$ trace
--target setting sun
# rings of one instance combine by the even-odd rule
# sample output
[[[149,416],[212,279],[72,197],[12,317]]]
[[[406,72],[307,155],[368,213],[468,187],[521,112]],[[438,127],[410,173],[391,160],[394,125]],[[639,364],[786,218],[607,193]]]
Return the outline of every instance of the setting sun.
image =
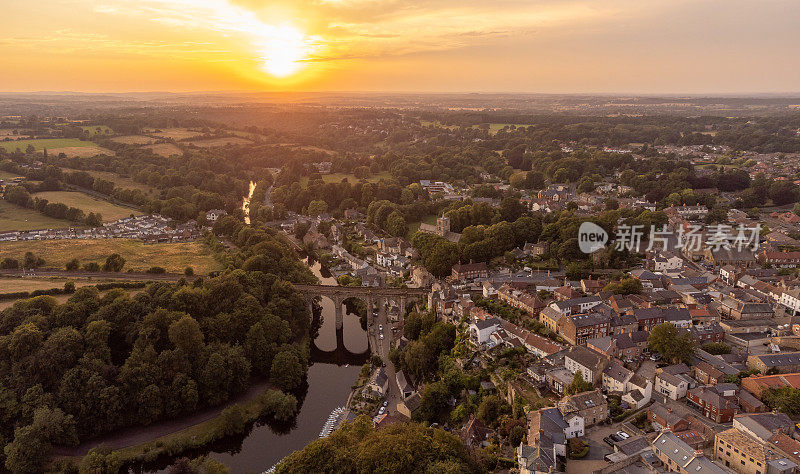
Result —
[[[264,39],[257,45],[264,61],[262,69],[273,76],[280,77],[286,77],[299,71],[304,65],[304,61],[308,60],[309,55],[313,46],[308,38],[297,28],[287,25],[283,25],[276,27],[269,27]]]

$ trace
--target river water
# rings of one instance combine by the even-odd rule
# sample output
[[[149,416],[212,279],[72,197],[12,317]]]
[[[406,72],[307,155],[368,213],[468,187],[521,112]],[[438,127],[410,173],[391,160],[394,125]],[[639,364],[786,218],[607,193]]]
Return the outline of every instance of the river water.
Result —
[[[249,225],[250,223],[249,211],[250,202],[252,198],[254,191],[256,187],[256,182],[251,181],[249,185],[249,193],[247,197],[243,197],[242,210],[244,214],[244,222]]]
[[[275,427],[265,424],[255,426],[241,441],[226,442],[218,448],[214,448],[207,454],[228,466],[232,472],[262,472],[292,452],[302,448],[312,441],[316,440],[329,414],[334,408],[344,405],[359,374],[360,364],[347,366],[321,361],[327,357],[316,357],[312,354],[312,363],[308,372],[308,387],[299,412],[292,425]],[[334,351],[337,345],[334,306],[326,297],[322,302],[323,323],[314,342],[319,351]],[[343,346],[351,353],[362,353],[368,350],[367,336],[356,314],[344,314]],[[335,285],[337,281],[316,263],[311,266],[312,270],[325,285]],[[364,354],[362,363],[367,360]]]

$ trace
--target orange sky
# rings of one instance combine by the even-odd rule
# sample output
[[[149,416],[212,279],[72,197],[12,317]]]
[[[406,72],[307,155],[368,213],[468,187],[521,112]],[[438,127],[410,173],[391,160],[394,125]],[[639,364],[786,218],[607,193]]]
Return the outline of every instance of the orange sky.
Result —
[[[696,93],[800,92],[800,2],[796,0],[441,0],[61,0],[3,0],[4,28],[0,33],[0,53],[4,67],[0,74],[0,91],[152,91],[273,90],[575,92]]]

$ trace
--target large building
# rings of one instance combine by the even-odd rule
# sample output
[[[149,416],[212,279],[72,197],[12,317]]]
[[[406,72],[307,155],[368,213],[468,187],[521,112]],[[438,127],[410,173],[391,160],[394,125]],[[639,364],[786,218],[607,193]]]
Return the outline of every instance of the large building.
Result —
[[[588,427],[601,422],[607,420],[610,414],[606,398],[599,389],[593,391],[580,393],[565,397],[558,403],[558,407],[566,419],[573,415],[580,416],[583,420],[585,426]]]
[[[582,377],[585,381],[595,385],[601,382],[603,373],[610,360],[596,352],[581,346],[571,346],[564,357],[564,366],[573,374],[580,372]]]
[[[764,375],[752,375],[742,379],[742,388],[747,390],[753,394],[756,398],[761,399],[762,395],[765,390],[786,387],[791,387],[796,389],[800,389],[800,373],[785,373],[787,374]]]
[[[478,262],[480,263],[457,264],[453,266],[451,275],[453,280],[463,282],[488,277],[488,269],[485,262]]]
[[[733,427],[716,434],[714,446],[714,456],[718,463],[742,474],[773,474],[794,473],[798,465],[788,458],[781,448],[786,445],[786,449],[795,449],[791,439],[783,440],[783,437],[788,438],[782,430],[784,418],[789,419],[785,415],[782,417],[769,414],[737,418]],[[793,452],[788,455],[796,458]]]
[[[774,370],[781,373],[785,373],[800,372],[800,352],[787,352],[783,353],[758,355],[750,355],[747,360],[747,364],[748,368],[759,370],[762,374],[766,374],[770,370]]]
[[[597,312],[592,312],[588,313],[566,315],[558,321],[557,332],[565,339],[573,345],[584,345],[588,340],[608,336],[611,332],[611,318],[604,314]]]
[[[728,472],[703,455],[702,451],[697,451],[680,439],[672,431],[663,431],[655,439],[652,443],[653,451],[657,458],[662,462],[666,471],[684,474],[728,474]]]

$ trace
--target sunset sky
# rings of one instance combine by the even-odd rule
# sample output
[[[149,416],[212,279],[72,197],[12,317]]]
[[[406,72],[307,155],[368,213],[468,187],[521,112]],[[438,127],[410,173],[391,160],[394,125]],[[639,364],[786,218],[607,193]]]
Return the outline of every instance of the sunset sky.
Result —
[[[496,92],[721,93],[800,92],[800,0],[790,0],[378,0],[2,0],[3,28],[0,32],[0,91],[192,91],[237,90]]]

